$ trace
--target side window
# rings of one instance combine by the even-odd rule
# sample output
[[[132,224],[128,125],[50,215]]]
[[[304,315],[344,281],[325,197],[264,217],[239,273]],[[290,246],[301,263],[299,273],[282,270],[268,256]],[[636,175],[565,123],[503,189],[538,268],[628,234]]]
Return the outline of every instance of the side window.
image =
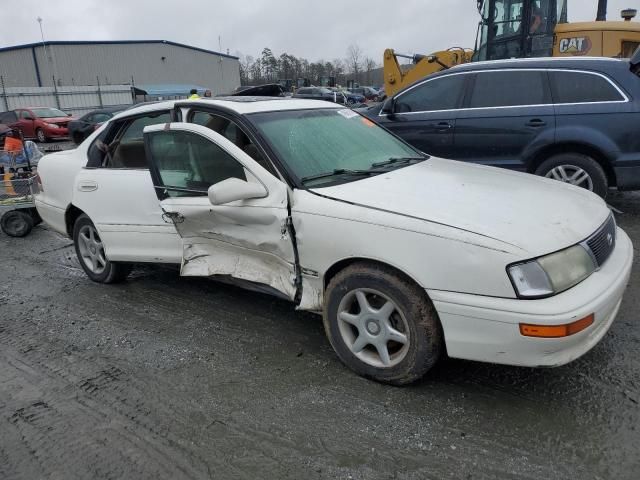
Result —
[[[598,75],[582,72],[560,71],[549,71],[551,82],[554,101],[556,104],[569,103],[586,103],[616,101],[623,101],[624,97],[620,93],[609,81]]]
[[[246,133],[234,122],[224,117],[210,113],[195,111],[192,116],[191,123],[195,123],[206,127],[222,135],[241,149],[260,165],[271,173],[275,175],[275,171]]]
[[[111,115],[106,113],[99,113],[95,114],[91,117],[87,121],[91,123],[103,123],[107,121],[111,118]]]
[[[466,75],[451,75],[426,82],[397,97],[396,108],[397,113],[449,110],[458,108],[463,91],[466,78]]]
[[[143,169],[148,168],[144,147],[143,136],[143,131],[144,127],[161,123],[167,123],[171,121],[170,112],[163,112],[149,116],[139,117],[127,123],[119,133],[116,138],[109,146],[109,156],[104,166],[108,168]]]
[[[91,145],[88,151],[88,161],[86,167],[91,168],[115,168],[144,169],[148,168],[143,139],[143,130],[146,125],[171,122],[170,111],[163,112],[157,112],[130,120],[124,120],[116,122],[98,136]]]
[[[19,113],[19,118],[24,119],[33,118],[33,117],[29,111],[25,110],[21,110]]]
[[[477,73],[471,95],[469,107],[472,108],[541,105],[550,103],[547,93],[546,77],[544,72],[540,71],[489,71]]]
[[[638,41],[623,41],[622,44],[621,54],[621,58],[631,58],[637,49],[640,48],[640,42]]]
[[[245,169],[239,162],[217,145],[202,136],[188,132],[174,131],[153,132],[149,139],[149,148],[159,175],[162,185],[167,188],[168,195],[173,197],[196,196],[206,196],[209,186],[229,178],[238,178],[246,181]]]
[[[88,160],[86,166],[88,168],[101,168],[106,159],[106,155],[108,150],[108,146],[106,140],[113,128],[101,132],[92,143],[89,148],[87,154]]]

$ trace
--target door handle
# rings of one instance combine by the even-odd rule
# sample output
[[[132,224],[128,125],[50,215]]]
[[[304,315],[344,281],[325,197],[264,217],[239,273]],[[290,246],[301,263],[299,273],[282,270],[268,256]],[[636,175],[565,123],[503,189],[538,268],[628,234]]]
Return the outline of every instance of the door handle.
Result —
[[[80,181],[78,185],[78,190],[82,192],[90,192],[94,191],[98,189],[98,185],[97,182],[93,181]]]
[[[438,130],[445,131],[451,129],[453,126],[448,122],[440,122],[436,124],[435,127]]]
[[[541,127],[546,126],[546,122],[540,119],[533,119],[528,122],[527,123],[526,125],[530,127]]]
[[[171,223],[176,224],[183,223],[185,219],[185,218],[181,213],[177,212],[164,211],[163,215],[162,213],[162,218],[165,223]]]

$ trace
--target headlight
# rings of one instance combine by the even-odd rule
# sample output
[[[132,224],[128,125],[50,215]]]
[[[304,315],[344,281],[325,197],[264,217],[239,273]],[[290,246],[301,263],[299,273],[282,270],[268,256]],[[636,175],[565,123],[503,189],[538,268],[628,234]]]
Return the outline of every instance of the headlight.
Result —
[[[60,128],[60,126],[56,124],[48,123],[47,122],[47,126],[51,128]]]
[[[519,297],[526,298],[541,298],[563,292],[581,282],[596,270],[596,265],[591,256],[582,245],[577,245],[567,249],[526,262],[508,267],[508,273]]]

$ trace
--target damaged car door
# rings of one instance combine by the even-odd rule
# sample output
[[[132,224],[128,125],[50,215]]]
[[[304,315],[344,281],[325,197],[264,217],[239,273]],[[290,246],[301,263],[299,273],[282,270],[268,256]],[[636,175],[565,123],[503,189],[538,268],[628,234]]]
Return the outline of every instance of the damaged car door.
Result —
[[[208,276],[221,275],[268,286],[290,300],[295,298],[297,286],[294,243],[291,233],[288,203],[288,188],[234,144],[209,128],[194,124],[175,123],[168,125],[156,125],[144,128],[145,147],[150,164],[155,187],[166,221],[173,223],[183,242],[182,276]]]

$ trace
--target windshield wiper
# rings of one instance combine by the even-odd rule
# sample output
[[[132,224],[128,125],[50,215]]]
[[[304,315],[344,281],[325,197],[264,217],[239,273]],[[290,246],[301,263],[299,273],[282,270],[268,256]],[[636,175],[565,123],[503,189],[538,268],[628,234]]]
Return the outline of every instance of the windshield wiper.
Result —
[[[368,176],[383,173],[387,173],[386,170],[376,170],[374,169],[364,170],[336,169],[332,170],[334,171],[322,173],[314,175],[302,177],[300,182],[305,183],[309,181],[343,175],[348,176]]]
[[[426,155],[425,157],[394,157],[390,158],[386,161],[375,163],[370,166],[373,168],[387,166],[394,165],[392,166],[406,164],[415,162],[419,162],[423,161],[427,159]]]

